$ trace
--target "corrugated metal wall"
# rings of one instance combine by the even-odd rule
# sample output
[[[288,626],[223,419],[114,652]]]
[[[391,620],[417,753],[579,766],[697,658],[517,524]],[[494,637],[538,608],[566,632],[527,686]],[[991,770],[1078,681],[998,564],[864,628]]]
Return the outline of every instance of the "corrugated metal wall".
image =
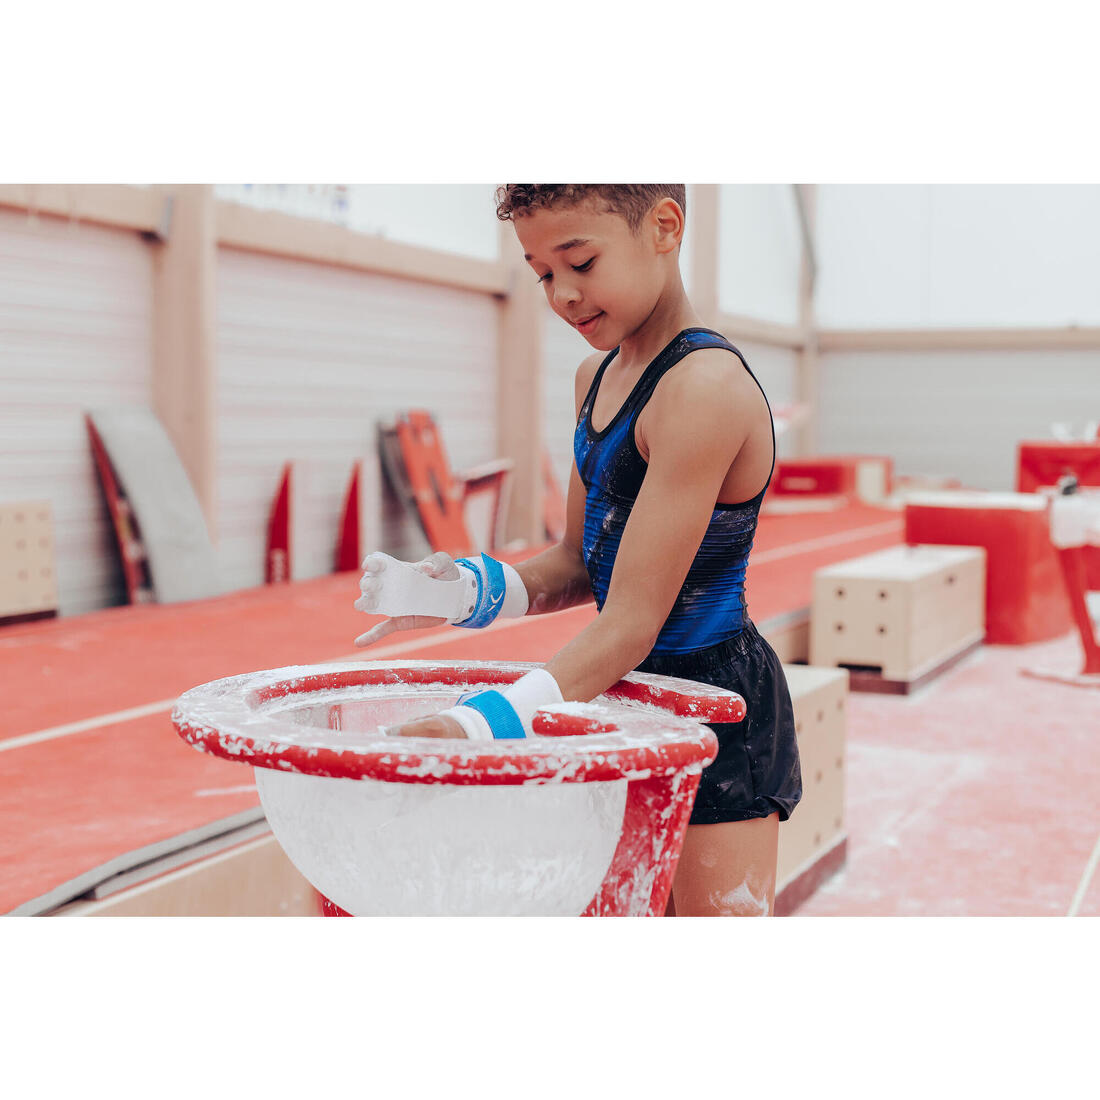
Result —
[[[3,500],[49,499],[53,509],[61,613],[74,614],[125,600],[117,550],[92,461],[83,418],[89,408],[150,404],[152,278],[150,249],[137,234],[0,209],[0,492]]]
[[[223,249],[218,260],[218,549],[225,582],[235,588],[262,583],[267,519],[284,461],[296,461],[294,577],[298,579],[331,573],[341,511],[353,460],[377,455],[376,422],[409,407],[424,407],[436,414],[452,466],[459,468],[496,457],[495,421],[498,306],[490,296],[353,271]],[[418,555],[426,545],[389,496],[382,495],[381,517],[368,523],[368,542],[397,555]]]
[[[1051,438],[1051,423],[1068,421],[1083,429],[1086,420],[1100,418],[1100,353],[1092,351],[944,351],[940,352],[830,352],[822,355],[819,381],[820,449],[824,452],[867,452],[893,455],[899,474],[922,474],[960,478],[968,486],[991,490],[1008,490],[1014,487],[1016,445],[1024,438]]]

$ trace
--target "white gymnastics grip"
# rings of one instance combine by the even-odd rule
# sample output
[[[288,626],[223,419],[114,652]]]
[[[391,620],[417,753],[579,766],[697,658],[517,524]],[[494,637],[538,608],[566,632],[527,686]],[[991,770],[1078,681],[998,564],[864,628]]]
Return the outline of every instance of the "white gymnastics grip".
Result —
[[[383,567],[372,572],[372,579],[377,587],[368,611],[393,617],[408,616],[428,616],[444,618],[451,622],[461,621],[470,615],[476,594],[476,583],[471,574],[464,570],[462,578],[457,580],[440,580],[425,574],[413,565],[376,551],[369,557]]]

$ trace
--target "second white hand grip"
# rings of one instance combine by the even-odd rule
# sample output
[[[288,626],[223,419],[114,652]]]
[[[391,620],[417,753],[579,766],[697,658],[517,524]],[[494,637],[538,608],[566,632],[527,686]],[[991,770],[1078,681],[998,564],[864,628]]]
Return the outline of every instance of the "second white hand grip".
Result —
[[[469,582],[465,577],[452,581],[436,579],[422,572],[409,563],[398,560],[380,552],[375,552],[371,557],[385,561],[385,568],[373,576],[381,584],[376,597],[376,613],[394,617],[416,615],[441,617],[453,622],[466,618],[470,612],[472,602]]]

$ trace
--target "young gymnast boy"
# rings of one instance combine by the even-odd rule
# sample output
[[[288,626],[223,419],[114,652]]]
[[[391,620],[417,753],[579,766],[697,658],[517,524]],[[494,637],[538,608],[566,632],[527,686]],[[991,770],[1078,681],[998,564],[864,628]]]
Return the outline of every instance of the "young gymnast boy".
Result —
[[[668,915],[764,915],[773,912],[779,820],[787,819],[801,797],[801,779],[790,697],[780,662],[747,616],[745,573],[761,503],[775,465],[775,437],[769,404],[742,355],[720,335],[702,326],[684,291],[677,260],[685,225],[685,185],[515,185],[497,189],[497,217],[510,221],[553,310],[597,349],[576,371],[575,461],[568,490],[567,530],[561,542],[513,568],[487,557],[456,562],[440,553],[412,567],[379,554],[367,556],[358,609],[392,616],[355,641],[368,646],[393,631],[443,623],[480,628],[497,617],[550,612],[595,599],[599,616],[548,662],[505,690],[475,693],[441,714],[407,724],[399,733],[420,736],[495,738],[526,736],[536,707],[564,700],[590,701],[632,670],[675,676],[732,689],[746,698],[747,716],[742,723],[716,726],[719,756],[702,774],[668,908]]]

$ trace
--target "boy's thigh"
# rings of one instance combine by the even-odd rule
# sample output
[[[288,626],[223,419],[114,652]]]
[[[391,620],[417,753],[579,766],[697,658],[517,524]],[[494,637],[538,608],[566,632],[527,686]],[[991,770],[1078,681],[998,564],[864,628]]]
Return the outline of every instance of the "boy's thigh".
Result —
[[[683,848],[678,865],[667,915],[686,916],[771,916],[774,906],[779,818],[776,812],[767,817],[705,825],[692,825],[687,828]]]

